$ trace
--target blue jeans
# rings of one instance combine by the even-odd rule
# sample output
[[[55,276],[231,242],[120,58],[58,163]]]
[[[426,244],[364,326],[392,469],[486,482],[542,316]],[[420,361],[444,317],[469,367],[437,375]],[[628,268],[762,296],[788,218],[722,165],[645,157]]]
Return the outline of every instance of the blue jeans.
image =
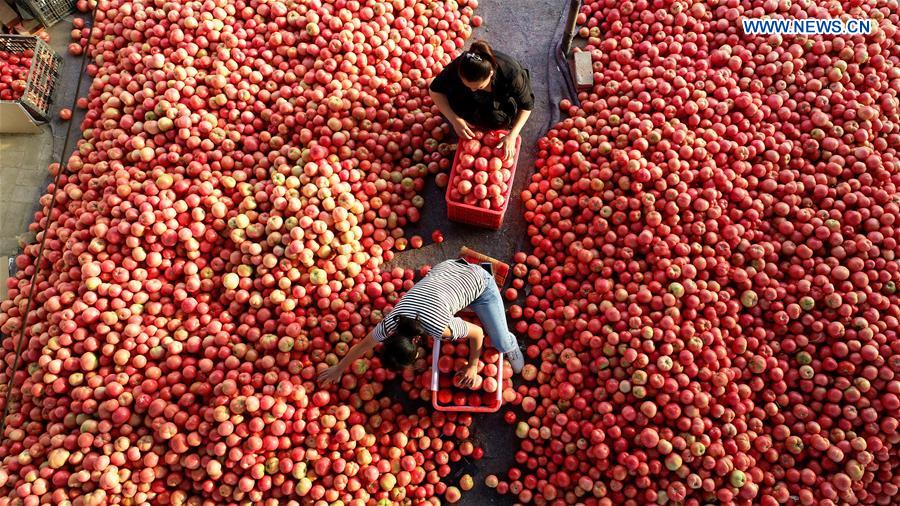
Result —
[[[483,271],[486,284],[484,292],[470,304],[469,308],[475,312],[481,322],[486,333],[490,337],[492,346],[505,354],[518,347],[517,339],[509,330],[506,318],[505,307],[500,292],[492,275],[485,270],[478,268]]]

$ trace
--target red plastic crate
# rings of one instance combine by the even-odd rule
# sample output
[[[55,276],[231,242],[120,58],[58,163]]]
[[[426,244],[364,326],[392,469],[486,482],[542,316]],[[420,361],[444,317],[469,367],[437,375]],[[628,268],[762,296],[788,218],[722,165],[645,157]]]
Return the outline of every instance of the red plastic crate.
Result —
[[[497,230],[501,227],[506,210],[509,204],[509,199],[515,179],[518,158],[521,145],[521,135],[516,138],[516,147],[512,165],[509,169],[511,173],[507,191],[504,195],[506,202],[501,210],[486,209],[451,200],[450,195],[451,186],[448,186],[445,198],[447,203],[448,220]],[[456,172],[462,149],[458,146],[454,158],[449,179],[451,183],[455,180]]]
[[[440,375],[439,362],[441,354],[441,340],[434,340],[432,361],[430,389],[432,393],[432,404],[435,410],[449,412],[492,413],[498,411],[502,405],[503,393],[506,388],[511,388],[511,383],[509,379],[504,379],[504,354],[491,347],[489,336],[485,336],[482,353],[482,358],[489,352],[498,354],[496,379],[498,387],[495,395],[485,402],[481,402],[485,395],[483,392],[469,391],[464,391],[453,386],[453,376],[457,371],[452,372],[449,377]],[[477,316],[472,312],[466,311],[458,314],[462,319],[475,323],[479,323]],[[468,397],[473,394],[480,400],[474,405]],[[454,399],[463,392],[467,392],[466,398],[460,399]],[[445,401],[442,397],[449,399]]]
[[[502,394],[504,389],[503,376],[503,353],[498,352],[499,356],[497,378],[498,387],[496,393],[496,397],[491,399],[488,403],[480,405],[472,405],[469,398],[464,400],[465,404],[459,403],[455,398],[446,403],[442,399],[442,395],[454,396],[448,386],[453,379],[441,378],[438,364],[441,353],[441,340],[435,340],[433,348],[431,386],[433,408],[439,411],[454,412],[492,413],[498,411],[502,404]],[[483,351],[487,351],[488,340],[486,338]],[[472,391],[473,395],[482,396],[482,394]]]

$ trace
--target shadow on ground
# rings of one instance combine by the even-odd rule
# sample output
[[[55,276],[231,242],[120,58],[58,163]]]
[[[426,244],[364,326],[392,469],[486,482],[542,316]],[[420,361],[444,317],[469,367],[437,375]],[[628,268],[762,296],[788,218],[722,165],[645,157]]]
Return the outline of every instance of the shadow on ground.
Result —
[[[62,57],[62,67],[51,107],[50,120],[38,134],[0,134],[0,255],[13,256],[20,252],[19,239],[33,241],[33,234],[28,232],[29,225],[33,222],[34,214],[39,208],[39,198],[45,194],[51,179],[47,169],[51,163],[60,162],[64,153],[68,156],[73,150],[80,135],[79,125],[85,113],[74,108],[79,81],[81,85],[80,94],[85,95],[92,79],[82,71],[82,57],[71,56],[67,50],[73,18],[78,17],[90,18],[88,15],[76,14],[63,19],[48,30],[51,48]],[[73,109],[73,118],[67,122],[60,121],[58,113],[61,108]]]
[[[522,204],[519,194],[529,181],[534,168],[535,144],[556,118],[555,108],[565,89],[564,81],[551,57],[553,49],[560,37],[568,2],[557,0],[485,0],[476,12],[484,18],[484,25],[474,31],[474,38],[486,39],[494,48],[518,59],[530,72],[536,103],[532,116],[522,133],[522,146],[510,202],[502,229],[494,231],[448,222],[443,191],[430,182],[423,195],[427,202],[420,223],[407,229],[407,237],[420,234],[429,244],[418,250],[410,250],[397,255],[391,265],[414,268],[456,256],[463,245],[509,263],[515,250],[528,250]],[[51,115],[51,121],[41,134],[0,137],[0,146],[15,146],[15,150],[5,150],[0,159],[0,220],[8,225],[10,237],[0,234],[0,254],[12,255],[18,251],[15,236],[25,233],[50,180],[46,168],[50,163],[61,161],[63,153],[71,153],[80,134],[79,125],[84,113],[74,108],[76,92],[85,95],[91,79],[81,71],[82,59],[66,52],[72,17],[90,17],[76,14],[51,28],[51,45],[63,58],[63,68]],[[484,477],[493,473],[501,476],[514,462],[513,456],[518,447],[512,428],[502,420],[506,407],[496,414],[477,416],[471,435],[485,450],[485,456],[473,471],[476,488],[466,493],[458,504],[469,506],[514,504],[514,496],[500,496],[484,485]],[[70,123],[60,122],[57,112],[64,107],[72,108],[75,114]],[[441,244],[431,244],[430,239],[433,230],[441,230],[446,240]],[[395,399],[407,399],[395,385],[389,385],[389,392],[396,391]],[[423,405],[406,400],[411,409]]]
[[[436,263],[444,259],[457,256],[461,247],[466,246],[508,263],[516,251],[529,250],[520,192],[526,187],[533,172],[537,140],[544,135],[551,123],[556,121],[555,109],[566,88],[564,78],[557,70],[552,50],[561,36],[569,2],[554,0],[483,1],[475,12],[484,18],[484,25],[474,31],[473,39],[485,39],[496,49],[518,59],[530,72],[536,105],[531,117],[522,133],[522,145],[510,202],[501,230],[494,231],[448,222],[444,189],[437,188],[431,180],[423,193],[426,201],[420,222],[407,229],[406,236],[421,235],[427,243],[422,249],[403,251],[389,265],[416,269],[422,265]],[[485,457],[478,464],[474,475],[476,488],[465,493],[458,504],[470,506],[513,504],[516,496],[501,496],[484,485],[484,478],[491,473],[505,478],[505,471],[514,464],[514,454],[519,448],[512,427],[504,422],[503,415],[509,408],[503,407],[497,414],[477,415],[472,431],[473,437],[485,450]],[[431,232],[440,229],[446,240],[441,244],[431,243]],[[410,407],[418,407],[420,403],[410,403]],[[525,344],[524,338],[520,335],[520,343]]]

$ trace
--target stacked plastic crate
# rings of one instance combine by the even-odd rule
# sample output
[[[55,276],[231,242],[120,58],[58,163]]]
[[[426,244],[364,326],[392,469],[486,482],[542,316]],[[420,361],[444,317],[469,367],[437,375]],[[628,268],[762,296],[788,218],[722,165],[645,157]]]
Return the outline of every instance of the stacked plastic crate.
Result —
[[[63,60],[42,40],[34,36],[8,35],[0,35],[0,52],[22,56],[31,60],[26,85],[21,95],[12,100],[0,100],[0,115],[2,119],[0,132],[27,131],[16,127],[27,127],[27,123],[35,124],[45,122],[49,119],[53,96],[58,82]]]
[[[76,2],[75,0],[18,0],[20,4],[26,6],[45,27],[50,27],[66,17],[74,11]]]

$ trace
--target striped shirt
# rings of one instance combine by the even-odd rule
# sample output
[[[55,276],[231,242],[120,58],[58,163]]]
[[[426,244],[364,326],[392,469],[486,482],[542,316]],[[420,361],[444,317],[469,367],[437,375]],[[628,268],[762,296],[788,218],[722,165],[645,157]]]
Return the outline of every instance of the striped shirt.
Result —
[[[465,321],[454,315],[469,305],[486,289],[486,272],[481,266],[469,263],[462,259],[450,259],[442,262],[434,266],[427,275],[402,296],[393,309],[373,330],[373,337],[376,342],[382,342],[394,333],[396,326],[396,316],[405,316],[414,319],[418,317],[427,334],[436,339],[458,340],[468,335],[468,329]],[[449,328],[451,336],[444,339],[444,331]]]

